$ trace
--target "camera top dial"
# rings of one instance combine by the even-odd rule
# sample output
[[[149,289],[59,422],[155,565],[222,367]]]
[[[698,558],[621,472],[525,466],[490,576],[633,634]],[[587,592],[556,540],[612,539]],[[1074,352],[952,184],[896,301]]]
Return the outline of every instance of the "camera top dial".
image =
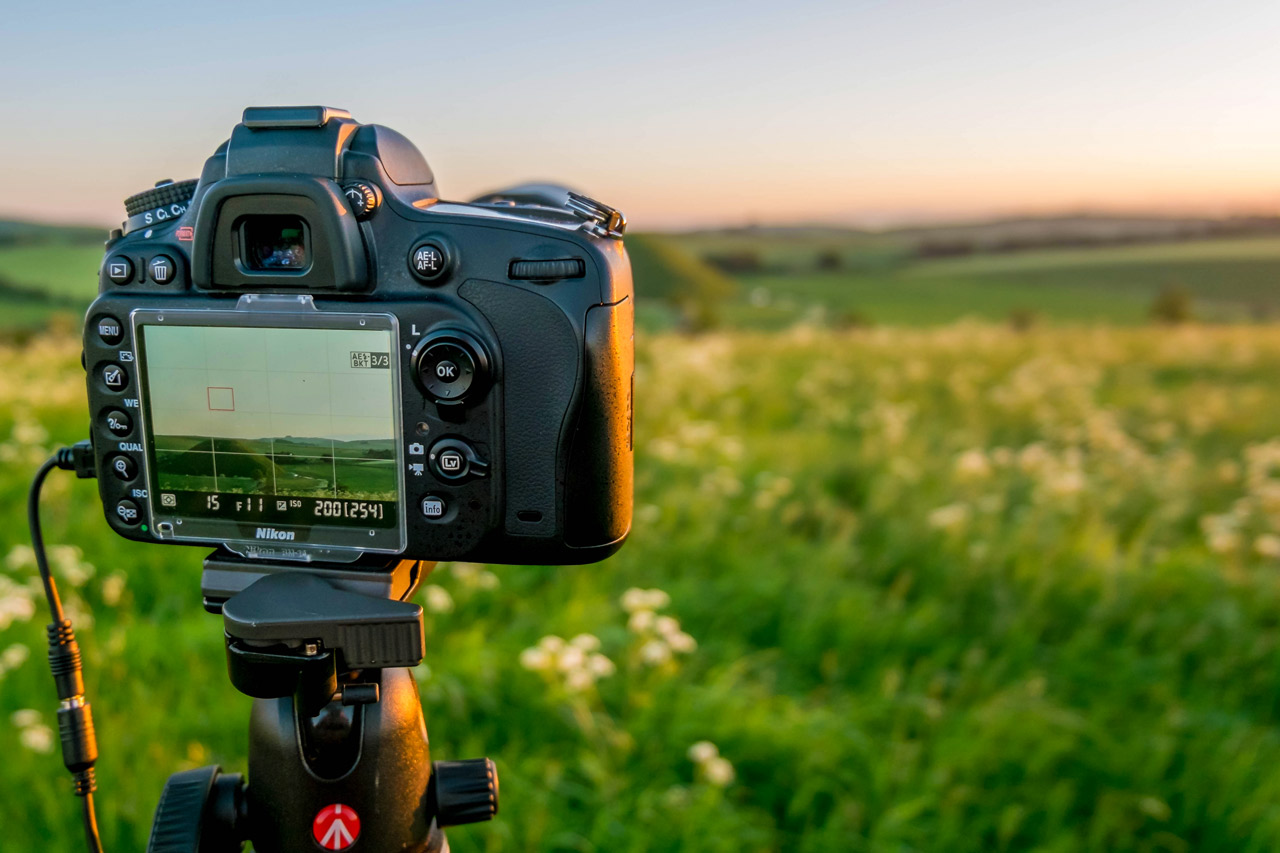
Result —
[[[140,227],[153,226],[178,219],[184,214],[195,193],[198,181],[193,179],[175,182],[169,178],[158,182],[153,188],[128,197],[124,202],[128,218],[123,229],[126,234]]]

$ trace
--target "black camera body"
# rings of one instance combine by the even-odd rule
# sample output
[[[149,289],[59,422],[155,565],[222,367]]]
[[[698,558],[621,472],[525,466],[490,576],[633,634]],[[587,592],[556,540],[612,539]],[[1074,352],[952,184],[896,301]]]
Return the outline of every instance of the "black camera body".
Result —
[[[620,548],[631,526],[632,480],[633,293],[620,213],[584,197],[539,187],[465,204],[440,201],[428,163],[407,139],[383,126],[358,124],[342,111],[319,107],[250,108],[195,182],[164,183],[125,202],[130,218],[107,242],[98,297],[87,313],[84,343],[93,443],[105,516],[118,534],[141,541],[222,546],[247,560],[347,563],[395,559],[567,564],[599,561]]]

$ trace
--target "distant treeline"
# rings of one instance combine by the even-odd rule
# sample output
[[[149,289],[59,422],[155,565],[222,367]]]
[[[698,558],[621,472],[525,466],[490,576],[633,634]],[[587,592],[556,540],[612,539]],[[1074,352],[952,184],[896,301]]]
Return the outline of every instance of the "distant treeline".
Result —
[[[1258,236],[1280,234],[1280,217],[1239,217],[1230,219],[1179,223],[1161,232],[1144,232],[1119,229],[1109,233],[1105,231],[1022,234],[995,236],[984,234],[926,237],[916,242],[912,254],[921,259],[959,257],[977,254],[998,254],[1032,250],[1086,248],[1141,244],[1177,242],[1216,238]]]
[[[1280,235],[1280,216],[1253,216],[1222,219],[1132,219],[1096,217],[1010,220],[968,225],[909,228],[880,234],[874,248],[868,248],[866,231],[824,236],[797,230],[793,233],[814,247],[806,252],[770,250],[787,242],[786,229],[748,229],[731,233],[746,239],[755,234],[763,246],[744,245],[700,252],[704,262],[728,275],[813,271],[863,271],[882,270],[915,260],[943,259],[983,254],[1002,254],[1045,249],[1085,249],[1127,245],[1172,243],[1211,239]]]
[[[64,226],[5,220],[0,220],[0,247],[58,244],[76,244],[80,245],[101,244],[106,238],[108,229],[91,226]]]
[[[64,308],[82,311],[84,307],[84,300],[63,295],[54,295],[43,287],[18,285],[0,276],[0,304],[32,304],[45,305],[55,308]]]

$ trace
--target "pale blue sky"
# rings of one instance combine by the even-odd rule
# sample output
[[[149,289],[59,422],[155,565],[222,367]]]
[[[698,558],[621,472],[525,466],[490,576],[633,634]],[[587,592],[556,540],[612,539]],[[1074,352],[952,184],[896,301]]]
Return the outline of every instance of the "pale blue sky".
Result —
[[[358,120],[391,125],[414,139],[428,156],[445,196],[461,199],[501,184],[540,178],[567,182],[622,208],[641,227],[818,219],[865,222],[1079,208],[1231,211],[1280,209],[1280,3],[1128,0],[1060,2],[649,2],[638,4],[520,2],[219,3],[20,4],[3,1],[0,100],[10,128],[0,141],[1,215],[108,223],[120,218],[119,199],[162,178],[192,176],[249,104],[321,103],[348,108]]]

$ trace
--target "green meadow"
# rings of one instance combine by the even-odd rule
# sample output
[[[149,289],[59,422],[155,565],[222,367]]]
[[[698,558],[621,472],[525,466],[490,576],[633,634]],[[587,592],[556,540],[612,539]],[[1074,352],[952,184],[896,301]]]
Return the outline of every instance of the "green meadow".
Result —
[[[449,831],[453,850],[646,851],[1268,851],[1280,847],[1280,584],[1280,327],[1264,321],[1277,299],[1280,241],[1262,238],[917,258],[895,243],[847,241],[835,269],[815,269],[831,238],[756,243],[761,269],[728,274],[706,262],[727,248],[704,236],[646,236],[632,242],[643,325],[637,339],[635,520],[629,544],[604,563],[573,568],[440,564],[417,595],[427,614],[427,657],[416,673],[435,758],[494,757],[503,781],[497,821]],[[55,474],[45,493],[46,538],[82,645],[101,746],[99,813],[107,850],[144,850],[152,811],[168,773],[209,763],[243,771],[249,702],[227,683],[220,621],[200,608],[200,549],[136,545],[108,531],[93,483]],[[56,702],[43,659],[43,609],[22,517],[30,474],[52,448],[81,438],[86,417],[77,335],[56,325],[0,343],[0,587],[0,798],[5,850],[79,849],[78,810],[56,752]],[[1198,322],[1151,323],[1152,302],[1173,285],[1185,289]],[[84,300],[92,293],[96,254],[85,259],[48,288]],[[20,286],[19,266],[1,250],[0,275]]]

